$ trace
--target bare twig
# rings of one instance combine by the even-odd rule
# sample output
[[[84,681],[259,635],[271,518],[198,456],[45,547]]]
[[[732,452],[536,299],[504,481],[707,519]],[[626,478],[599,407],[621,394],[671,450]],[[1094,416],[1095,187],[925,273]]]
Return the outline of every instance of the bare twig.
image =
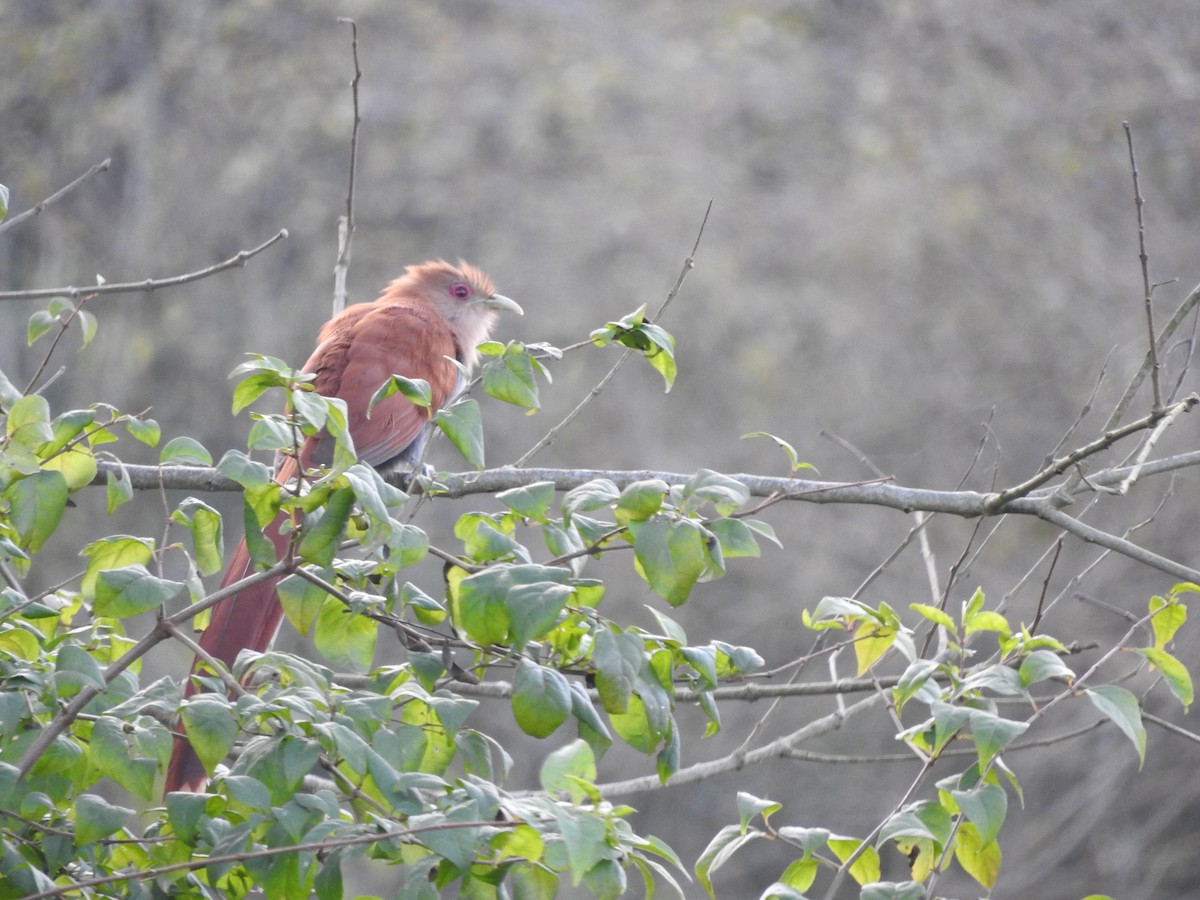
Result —
[[[1150,370],[1157,355],[1162,353],[1168,341],[1183,321],[1200,303],[1200,285],[1196,285],[1184,299],[1171,317],[1158,339],[1154,355],[1148,350],[1139,370],[1130,381],[1105,426],[1105,431],[1110,431],[1120,423],[1128,407]]]
[[[245,695],[246,691],[242,684],[232,677],[227,666],[217,660],[210,654],[180,626],[172,622],[164,620],[163,625],[164,630],[173,638],[181,643],[199,659],[204,661],[209,667],[214,672],[219,676],[229,692],[236,697]]]
[[[342,17],[337,21],[350,26],[352,55],[354,64],[354,76],[351,83],[353,110],[353,122],[351,138],[348,184],[345,214],[338,219],[338,252],[334,270],[333,316],[344,310],[347,303],[346,281],[351,258],[351,246],[355,228],[354,209],[355,184],[359,130],[361,121],[358,89],[362,74],[359,65],[357,31],[357,25],[354,19]]]
[[[1026,481],[995,494],[989,500],[989,506],[998,509],[1013,500],[1026,496],[1045,483],[1069,470],[1084,460],[1112,446],[1123,438],[1147,429],[1152,429],[1165,419],[1172,420],[1181,412],[1189,411],[1200,399],[1194,394],[1167,408],[1159,407],[1139,419],[1108,431],[1092,441],[1051,462],[1035,475]]]
[[[84,306],[95,296],[91,294],[87,294],[78,298],[68,317],[60,322],[58,333],[54,335],[53,339],[40,364],[23,391],[24,395],[30,393],[47,367],[54,353],[63,337],[69,329],[71,323],[77,319]]]
[[[282,229],[276,235],[254,248],[241,251],[228,259],[203,269],[181,275],[157,279],[147,279],[136,282],[112,283],[80,287],[70,286],[58,288],[45,288],[17,291],[0,292],[0,300],[24,300],[64,296],[73,299],[88,295],[148,292],[194,282],[228,269],[245,265],[247,261],[288,236],[287,229]]]
[[[601,393],[633,351],[627,348],[603,377],[567,415],[513,464],[517,468],[523,467],[535,455],[554,441],[559,433],[579,415],[589,402]],[[679,293],[688,274],[695,265],[695,258],[712,206],[711,200],[707,207],[691,252],[685,261],[674,286],[653,318],[655,322],[663,315],[671,303]]]
[[[1145,202],[1140,190],[1139,179],[1131,128],[1128,122],[1122,122],[1126,137],[1133,185],[1138,235],[1139,259],[1143,283],[1145,313],[1148,332],[1149,353],[1151,362],[1150,371],[1153,399],[1153,410],[1162,408],[1162,398],[1160,380],[1160,365],[1157,353],[1157,342],[1152,309],[1152,294],[1153,290],[1150,280],[1145,238],[1144,206]]]
[[[0,234],[29,218],[39,214],[48,207],[58,201],[99,172],[108,170],[111,165],[111,158],[107,158],[101,162],[92,166],[88,171],[48,197],[30,208],[0,224]]]
[[[606,800],[642,792],[704,781],[716,775],[784,756],[805,741],[837,730],[848,720],[879,705],[882,695],[874,694],[848,706],[844,712],[835,712],[807,723],[803,727],[753,750],[734,753],[718,759],[682,768],[670,776],[664,784],[657,775],[643,776],[622,781],[596,785]]]

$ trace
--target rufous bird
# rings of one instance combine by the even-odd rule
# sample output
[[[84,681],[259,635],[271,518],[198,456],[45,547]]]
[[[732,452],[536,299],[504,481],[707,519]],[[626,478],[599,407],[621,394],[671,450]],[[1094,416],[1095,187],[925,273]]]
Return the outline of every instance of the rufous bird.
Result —
[[[418,466],[433,426],[432,415],[463,389],[464,379],[455,359],[469,372],[478,361],[477,345],[488,337],[500,310],[523,314],[520,305],[497,293],[491,279],[480,269],[460,260],[457,266],[438,260],[407,267],[405,275],[391,282],[377,301],[347,307],[321,328],[316,348],[302,370],[315,376],[313,387],[318,394],[342,399],[347,405],[349,431],[359,459],[384,472]],[[275,588],[278,578],[259,582],[217,603],[198,645],[211,656],[231,668],[241,649],[264,652],[272,641],[284,615]],[[186,737],[177,737],[163,792],[202,790],[208,774]],[[282,485],[294,481],[300,471],[331,462],[333,439],[325,431],[307,438],[296,456],[280,457],[274,479]],[[397,392],[368,410],[370,399],[393,374],[429,382],[432,401],[428,409],[415,405]],[[243,538],[224,575],[222,587],[231,585],[252,573],[251,561]],[[288,517],[283,513],[264,530],[281,559],[290,540],[280,529]],[[185,697],[197,692],[196,680],[189,678]]]

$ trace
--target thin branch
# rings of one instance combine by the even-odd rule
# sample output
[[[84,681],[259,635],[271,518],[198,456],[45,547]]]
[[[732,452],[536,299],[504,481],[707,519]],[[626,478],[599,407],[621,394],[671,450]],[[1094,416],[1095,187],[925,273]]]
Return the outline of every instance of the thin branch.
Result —
[[[878,705],[881,701],[881,695],[873,694],[839,711],[810,722],[793,732],[754,750],[735,753],[709,762],[699,763],[680,769],[663,783],[656,774],[596,786],[602,795],[607,799],[703,781],[722,773],[739,770],[743,767],[782,757],[806,740],[838,730],[848,720]]]
[[[52,357],[59,344],[71,325],[78,317],[83,308],[94,296],[86,295],[79,298],[65,320],[60,321],[58,333],[54,337],[40,364],[23,391],[25,395],[33,391],[34,387],[49,364]],[[40,390],[44,390],[47,385],[43,385]]]
[[[890,763],[911,763],[914,759],[912,753],[885,753],[870,755],[843,755],[796,749],[783,754],[784,758],[805,762],[839,765]],[[1103,718],[1070,731],[1034,740],[1016,742],[1003,748],[1006,757],[1014,753],[1056,745],[1088,734],[1111,723],[1110,719]],[[978,749],[974,747],[955,749],[949,747],[942,750],[937,757],[939,761],[951,758],[978,758]],[[1166,723],[1167,729],[1179,732],[1200,743],[1200,736]],[[1144,714],[1148,719],[1150,714]]]
[[[1194,732],[1190,731],[1152,714],[1142,709],[1141,715],[1144,720],[1158,726],[1163,729],[1193,742],[1194,743],[1200,743],[1200,735]]]
[[[1026,481],[995,494],[989,499],[989,505],[996,509],[1015,499],[1023,497],[1042,485],[1069,470],[1082,461],[1106,449],[1125,437],[1147,429],[1151,429],[1164,419],[1174,419],[1179,413],[1188,411],[1200,400],[1200,396],[1194,394],[1167,408],[1158,408],[1139,419],[1120,427],[1107,431],[1092,441],[1051,462],[1035,475]]]
[[[74,299],[84,296],[107,294],[150,292],[165,288],[178,286],[200,280],[227,269],[244,266],[247,261],[288,236],[288,230],[282,229],[276,235],[254,248],[241,251],[228,259],[203,269],[176,276],[132,282],[100,284],[86,287],[45,288],[17,291],[0,292],[0,301],[37,299],[63,296]]]
[[[61,199],[98,173],[109,169],[111,165],[111,158],[107,158],[101,162],[94,165],[82,175],[48,197],[30,208],[0,224],[0,234],[29,218],[39,214],[48,207]]]
[[[606,374],[568,414],[513,464],[517,468],[521,468],[536,454],[554,442],[560,432],[572,422],[594,398],[600,394],[615,375],[618,370],[634,351],[627,347]],[[651,321],[659,320],[680,291],[687,275],[695,265],[695,258],[712,206],[711,199],[707,207],[691,252],[685,261],[674,286]]]
[[[523,823],[514,820],[495,819],[486,821],[444,822],[428,825],[327,840],[213,856],[160,866],[140,871],[88,879],[25,896],[24,900],[42,900],[61,896],[81,889],[124,882],[151,880],[174,872],[189,871],[258,859],[264,859],[294,853],[315,853],[342,848],[395,840],[430,832],[466,828],[515,828]]]
[[[1043,502],[1035,502],[1026,507],[1025,501],[1018,501],[1022,504],[1021,509],[1012,511],[1026,511],[1072,534],[1083,541],[1101,546],[1142,564],[1187,581],[1196,582],[1200,576],[1200,571],[1145,549],[1129,541],[1084,523]]]
[[[877,679],[851,678],[832,681],[774,684],[755,682],[727,685],[704,691],[681,686],[675,687],[674,698],[677,702],[688,703],[698,701],[703,694],[717,702],[737,701],[754,702],[766,699],[841,695],[874,691],[879,687],[891,688],[899,683],[899,676],[890,676]],[[497,680],[478,683],[453,681],[453,690],[463,695],[483,699],[507,699],[513,696],[513,686],[510,682]],[[373,683],[368,676],[338,674],[338,684],[348,687],[368,688]],[[600,699],[598,689],[592,688],[587,691],[592,700]]]
[[[1200,302],[1200,285],[1196,285],[1181,303],[1159,336],[1154,353],[1147,351],[1139,370],[1130,381],[1105,426],[1105,431],[1110,431],[1119,423],[1152,366],[1158,354],[1162,353],[1167,342],[1187,316]]]
[[[1162,398],[1160,380],[1160,364],[1157,353],[1157,345],[1152,306],[1152,294],[1153,290],[1150,280],[1145,239],[1144,207],[1145,201],[1140,191],[1139,176],[1135,155],[1131,128],[1128,122],[1123,122],[1123,128],[1126,135],[1134,194],[1138,235],[1139,259],[1143,283],[1144,297],[1144,307],[1148,332],[1149,351],[1151,362],[1150,371],[1153,399],[1153,410],[1158,411],[1162,406]]]
[[[823,504],[836,503],[879,506],[909,513],[915,510],[945,513],[967,518],[1008,514],[1033,515],[1055,525],[1088,542],[1107,547],[1137,562],[1186,580],[1200,582],[1200,572],[1088,525],[1062,512],[1050,496],[1025,496],[997,505],[997,495],[970,491],[944,491],[910,488],[882,482],[831,483],[745,474],[729,475],[747,487],[752,495]],[[568,491],[594,479],[609,479],[621,489],[636,481],[660,479],[670,484],[685,484],[694,476],[687,474],[650,471],[618,471],[579,469],[519,469],[504,468],[444,476],[439,480],[445,489],[439,495],[454,498],[483,493],[494,493],[540,480],[552,483],[557,491]],[[134,488],[158,490],[160,485],[168,489],[240,490],[240,486],[213,469],[124,465],[101,461],[93,485],[104,485],[108,472],[126,471]],[[1200,463],[1200,454],[1188,454],[1189,465]],[[1154,463],[1146,463],[1142,472],[1161,471]],[[1178,457],[1171,461],[1171,468],[1180,468]],[[1104,472],[1103,482],[1113,477],[1111,472]]]
[[[337,21],[350,26],[352,55],[354,64],[354,76],[350,84],[352,93],[353,119],[351,139],[348,184],[345,214],[338,219],[338,252],[334,269],[335,280],[332,312],[335,317],[347,306],[346,280],[351,259],[351,247],[355,228],[354,203],[359,131],[361,121],[358,89],[362,74],[359,64],[358,51],[357,25],[354,19],[342,17]]]
[[[920,770],[900,799],[894,804],[892,809],[859,844],[855,850],[842,862],[824,896],[824,900],[834,900],[849,870],[869,847],[874,846],[876,839],[884,827],[909,801],[926,778],[934,763],[934,758],[928,758],[923,764]]]
[[[198,659],[207,664],[209,668],[219,676],[229,692],[236,697],[244,696],[247,692],[240,682],[231,675],[227,666],[216,659],[209,653],[180,626],[165,619],[162,627],[170,636],[184,645]]]

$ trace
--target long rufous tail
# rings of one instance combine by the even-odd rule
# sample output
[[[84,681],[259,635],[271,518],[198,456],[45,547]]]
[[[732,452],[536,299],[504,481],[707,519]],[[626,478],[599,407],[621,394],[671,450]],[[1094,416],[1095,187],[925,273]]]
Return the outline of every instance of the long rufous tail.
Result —
[[[262,652],[268,649],[284,615],[275,590],[278,578],[271,578],[257,583],[219,602],[212,607],[210,623],[199,639],[199,645],[211,656],[231,668],[241,650],[246,649]],[[168,771],[163,794],[173,791],[199,792],[204,788],[208,774],[188,739],[181,721]],[[232,557],[221,583],[222,588],[232,585],[253,572],[246,542],[243,538]],[[286,516],[282,514],[263,531],[275,548],[277,558],[282,558],[288,543],[288,536],[279,533]],[[294,460],[288,458],[279,468],[275,479],[282,484],[295,477],[296,467]],[[189,677],[185,690],[185,699],[200,691],[195,680]],[[193,673],[201,662],[198,658],[192,668]]]

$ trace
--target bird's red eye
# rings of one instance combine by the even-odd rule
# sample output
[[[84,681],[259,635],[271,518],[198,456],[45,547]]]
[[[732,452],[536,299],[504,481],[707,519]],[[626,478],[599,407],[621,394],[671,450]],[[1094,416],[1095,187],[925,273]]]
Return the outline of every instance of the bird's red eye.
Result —
[[[471,291],[468,285],[460,282],[452,285],[449,290],[452,296],[458,299],[463,300],[470,296]]]

